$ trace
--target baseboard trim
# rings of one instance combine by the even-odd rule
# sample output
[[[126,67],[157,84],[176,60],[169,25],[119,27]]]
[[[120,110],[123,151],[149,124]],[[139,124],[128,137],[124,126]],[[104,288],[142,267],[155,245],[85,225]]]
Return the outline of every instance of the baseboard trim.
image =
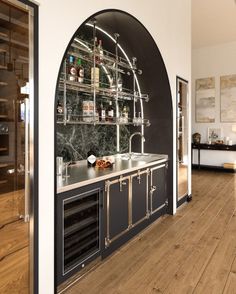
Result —
[[[220,166],[203,165],[200,165],[200,169],[198,165],[199,164],[192,164],[192,169],[204,170],[208,170],[220,172],[232,173],[236,173],[236,169],[227,169]]]
[[[179,200],[177,202],[177,209],[179,207],[186,202],[190,202],[192,199],[192,195],[190,194],[191,195],[186,195]]]

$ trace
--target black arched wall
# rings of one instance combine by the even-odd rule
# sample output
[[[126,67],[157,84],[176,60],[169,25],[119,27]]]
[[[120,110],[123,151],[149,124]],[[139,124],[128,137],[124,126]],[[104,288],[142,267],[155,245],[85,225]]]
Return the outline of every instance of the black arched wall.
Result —
[[[120,34],[119,42],[131,60],[133,56],[137,57],[138,63],[138,68],[142,69],[143,73],[138,78],[142,92],[149,94],[150,100],[148,103],[144,103],[144,117],[149,119],[151,123],[151,127],[145,127],[145,140],[144,151],[150,153],[159,153],[168,154],[169,158],[169,166],[167,180],[167,184],[169,199],[169,213],[172,213],[173,183],[173,128],[172,101],[171,92],[168,77],[165,65],[159,50],[155,42],[150,34],[146,29],[137,19],[123,11],[113,10],[105,10],[94,15],[81,25],[74,36],[81,35],[88,35],[88,40],[92,38],[92,29],[84,25],[88,20],[96,17],[97,25],[113,36],[115,32]],[[134,137],[133,149],[140,152],[140,139]],[[98,35],[105,43],[104,48],[112,45],[106,41],[104,35]],[[131,133],[141,128],[130,128]]]

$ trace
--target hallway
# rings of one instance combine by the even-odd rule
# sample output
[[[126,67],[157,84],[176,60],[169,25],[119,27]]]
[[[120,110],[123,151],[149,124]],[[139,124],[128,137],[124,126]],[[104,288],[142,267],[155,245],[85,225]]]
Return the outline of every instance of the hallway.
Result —
[[[165,216],[112,256],[106,260],[98,267],[92,271],[64,293],[70,294],[87,293],[85,294],[110,293],[168,293],[172,294],[197,293],[226,293],[231,294],[236,293],[236,208],[236,175],[228,173],[193,171],[193,200],[179,209],[175,216]]]

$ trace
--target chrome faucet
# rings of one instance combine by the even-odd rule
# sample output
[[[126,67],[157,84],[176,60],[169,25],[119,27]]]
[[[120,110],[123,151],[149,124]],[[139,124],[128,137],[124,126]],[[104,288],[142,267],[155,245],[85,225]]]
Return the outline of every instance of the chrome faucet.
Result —
[[[132,134],[129,139],[129,155],[130,159],[132,155],[131,149],[132,143],[132,138],[136,135],[138,135],[142,137],[140,138],[144,141],[142,142],[145,142],[145,138],[143,134],[140,132],[136,132]]]

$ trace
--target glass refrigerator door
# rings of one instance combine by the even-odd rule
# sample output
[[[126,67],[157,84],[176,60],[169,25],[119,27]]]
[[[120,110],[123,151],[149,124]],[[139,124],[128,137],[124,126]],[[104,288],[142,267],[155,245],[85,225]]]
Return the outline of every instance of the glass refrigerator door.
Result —
[[[30,101],[32,98],[27,87],[29,80],[32,79],[32,58],[30,58],[32,50],[31,42],[32,30],[32,12],[30,8],[18,1],[12,1],[0,0],[0,238],[1,242],[0,251],[0,293],[29,293],[30,285],[30,269],[29,254],[30,250],[29,225],[30,191],[29,187],[30,167],[29,161],[30,155],[29,135],[30,125]]]

